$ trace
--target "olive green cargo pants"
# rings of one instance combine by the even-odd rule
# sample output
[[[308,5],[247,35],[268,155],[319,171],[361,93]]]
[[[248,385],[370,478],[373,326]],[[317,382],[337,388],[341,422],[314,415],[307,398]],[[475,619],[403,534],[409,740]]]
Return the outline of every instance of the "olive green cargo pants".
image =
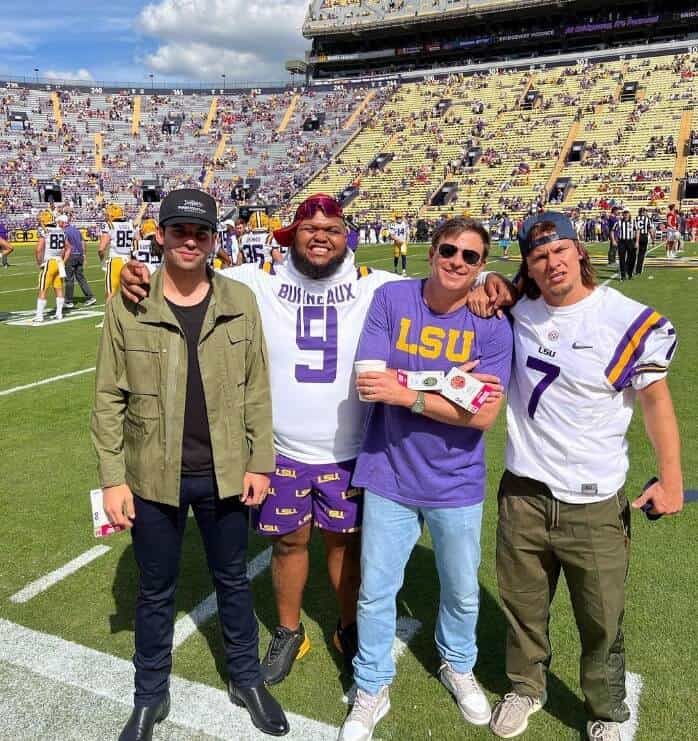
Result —
[[[625,700],[625,662],[622,623],[624,611],[624,584],[627,573],[630,536],[630,508],[622,490],[605,501],[586,504],[567,504],[554,499],[547,486],[531,479],[518,477],[505,470],[500,483],[498,498],[499,512],[497,532],[497,575],[500,595],[508,622],[506,649],[506,672],[516,693],[546,700],[546,673],[552,657],[548,631],[549,613],[561,570],[565,576],[581,641],[580,679],[589,718],[621,722],[630,717]]]

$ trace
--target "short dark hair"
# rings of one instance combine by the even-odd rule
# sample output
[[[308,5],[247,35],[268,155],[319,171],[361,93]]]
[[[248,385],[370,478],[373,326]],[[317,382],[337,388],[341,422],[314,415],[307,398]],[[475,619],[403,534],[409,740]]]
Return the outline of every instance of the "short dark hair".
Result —
[[[490,236],[488,232],[480,222],[469,217],[454,217],[445,221],[434,229],[431,240],[431,246],[435,251],[442,237],[449,235],[458,236],[464,232],[472,232],[476,234],[481,238],[484,247],[483,252],[483,262],[487,259],[490,245]]]
[[[581,256],[580,265],[581,276],[583,285],[588,288],[593,288],[597,285],[596,274],[588,252],[578,239],[571,240]],[[527,259],[523,257],[520,272],[520,277],[523,282],[521,292],[530,299],[534,300],[540,297],[541,293],[540,289],[535,281],[529,276],[528,271]],[[532,227],[530,237],[535,239],[549,232],[555,231],[556,227],[552,222],[541,222]]]

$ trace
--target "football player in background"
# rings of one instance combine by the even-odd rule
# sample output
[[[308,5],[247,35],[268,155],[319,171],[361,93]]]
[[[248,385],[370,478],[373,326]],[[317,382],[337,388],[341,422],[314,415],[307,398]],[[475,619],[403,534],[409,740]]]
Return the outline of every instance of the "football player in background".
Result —
[[[8,232],[5,224],[0,222],[0,249],[2,261],[2,266],[6,268],[9,267],[8,258],[10,254],[14,251],[14,248],[8,239]]]
[[[324,538],[328,573],[340,606],[334,643],[342,652],[348,673],[357,648],[356,607],[360,577],[359,544],[363,492],[352,487],[350,482],[361,441],[366,405],[359,401],[354,386],[353,363],[362,326],[375,289],[387,281],[399,279],[389,273],[355,265],[353,253],[346,247],[347,231],[339,203],[329,195],[315,194],[299,205],[292,225],[274,232],[278,243],[289,248],[288,258],[281,264],[255,262],[220,272],[249,286],[255,292],[267,341],[273,397],[273,424],[277,461],[266,503],[258,510],[255,526],[259,533],[273,538],[272,578],[279,620],[261,667],[266,684],[280,683],[290,672],[295,660],[309,651],[310,644],[300,619],[303,594],[309,571],[309,545],[313,527],[318,528]],[[138,284],[150,277],[131,262],[122,273],[122,291],[133,300],[141,300],[147,291]]]
[[[398,261],[401,261],[402,276],[407,276],[407,250],[410,230],[409,223],[404,216],[402,219],[395,222],[389,227],[389,235],[393,242],[394,248],[393,260],[394,264],[394,272],[398,273]]]
[[[676,345],[676,332],[664,316],[609,287],[597,285],[588,252],[581,246],[571,221],[560,213],[544,212],[526,219],[519,237],[523,297],[513,308],[514,362],[507,409],[506,469],[498,493],[497,568],[499,591],[507,620],[506,671],[512,686],[493,711],[490,727],[497,737],[512,738],[526,730],[529,716],[545,705],[547,671],[552,655],[548,629],[550,609],[561,571],[565,576],[581,641],[580,677],[588,720],[586,731],[590,741],[620,741],[620,724],[629,718],[625,686],[625,652],[622,628],[630,539],[630,506],[623,489],[629,464],[626,435],[636,399],[642,408],[647,435],[655,451],[659,479],[631,504],[634,509],[649,504],[653,513],[674,514],[683,506],[683,485],[680,461],[680,438],[666,376]]]
[[[108,301],[119,290],[119,278],[122,267],[132,257],[135,231],[132,221],[126,217],[123,207],[118,204],[110,203],[105,210],[107,221],[103,228],[98,249],[100,260],[104,261],[108,251],[106,266],[105,291],[105,297]]]
[[[265,212],[261,211],[255,211],[251,214],[247,224],[247,232],[242,236],[241,245],[244,261],[247,263],[254,263],[261,267],[266,262],[272,262],[269,226],[269,219]]]
[[[151,274],[162,264],[162,247],[156,240],[157,225],[154,219],[148,219],[141,224],[138,230],[139,237],[134,254],[135,258],[140,262],[146,264]]]
[[[32,323],[43,323],[46,304],[47,289],[53,288],[56,298],[55,318],[59,320],[63,319],[65,262],[70,257],[70,247],[66,242],[63,230],[57,225],[53,213],[48,209],[41,212],[39,219],[39,235],[35,255],[37,264],[40,268],[39,289],[35,316]]]

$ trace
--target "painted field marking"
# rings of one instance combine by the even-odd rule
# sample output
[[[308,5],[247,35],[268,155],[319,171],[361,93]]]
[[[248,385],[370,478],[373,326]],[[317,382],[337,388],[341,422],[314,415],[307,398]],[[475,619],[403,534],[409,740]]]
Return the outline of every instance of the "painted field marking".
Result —
[[[10,601],[14,603],[25,603],[42,592],[74,573],[84,566],[90,563],[99,557],[110,551],[110,547],[102,545],[98,545],[85,552],[57,569],[30,583],[10,597]]]
[[[32,630],[0,618],[0,660],[31,671],[37,675],[91,692],[98,697],[104,697],[130,708],[132,704],[133,682],[133,666],[131,662],[51,635]],[[224,691],[172,675],[170,683],[172,707],[168,720],[193,731],[228,741],[268,741],[269,737],[254,728],[245,709],[232,705]],[[285,738],[295,741],[335,741],[339,728],[300,715],[286,713],[291,729]]]
[[[198,604],[185,616],[176,621],[174,629],[173,644],[173,651],[177,648],[193,634],[197,631],[197,629],[217,613],[216,593],[214,591]],[[247,577],[251,581],[268,568],[271,561],[271,547],[267,547],[249,562],[247,568]]]
[[[406,616],[402,616],[397,619],[396,626],[396,635],[392,645],[391,654],[394,663],[397,664],[398,660],[408,650],[408,645],[421,628],[422,624],[419,620]],[[350,705],[354,703],[357,687],[353,683],[342,698],[342,702]]]
[[[0,290],[0,294],[6,294],[31,291],[36,292],[38,290],[36,286],[33,287],[4,290]],[[98,279],[89,280],[86,282],[90,284],[95,283],[104,284],[104,278]]]
[[[36,324],[33,323],[33,317],[28,317],[8,320],[4,321],[6,325],[17,326],[25,326],[35,328],[57,325],[72,321],[89,318],[95,318],[104,316],[104,311],[86,310],[74,310],[64,310],[67,312],[60,321],[53,316],[45,318],[44,322]]]
[[[620,725],[620,731],[621,741],[633,741],[639,726],[639,702],[643,684],[642,676],[631,672],[626,672],[626,703],[630,711],[630,718],[625,722]]]
[[[96,370],[96,366],[80,370],[47,378],[28,384],[7,389],[0,390],[0,396],[4,396],[28,389],[55,382],[61,380],[92,372]]]

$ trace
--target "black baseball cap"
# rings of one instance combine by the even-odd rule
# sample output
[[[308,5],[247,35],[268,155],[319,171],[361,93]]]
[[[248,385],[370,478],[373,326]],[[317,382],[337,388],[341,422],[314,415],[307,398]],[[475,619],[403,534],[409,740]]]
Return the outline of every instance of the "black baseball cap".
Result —
[[[521,255],[525,258],[533,248],[546,243],[563,239],[577,240],[577,234],[572,223],[569,218],[559,212],[549,211],[544,211],[535,214],[525,220],[518,234],[518,238]],[[536,225],[545,222],[554,224],[555,231],[547,235],[531,240],[530,235],[532,228]]]
[[[159,214],[159,226],[186,223],[199,224],[209,227],[214,233],[217,229],[218,218],[217,205],[215,199],[205,192],[195,189],[179,189],[169,192],[161,203]]]

